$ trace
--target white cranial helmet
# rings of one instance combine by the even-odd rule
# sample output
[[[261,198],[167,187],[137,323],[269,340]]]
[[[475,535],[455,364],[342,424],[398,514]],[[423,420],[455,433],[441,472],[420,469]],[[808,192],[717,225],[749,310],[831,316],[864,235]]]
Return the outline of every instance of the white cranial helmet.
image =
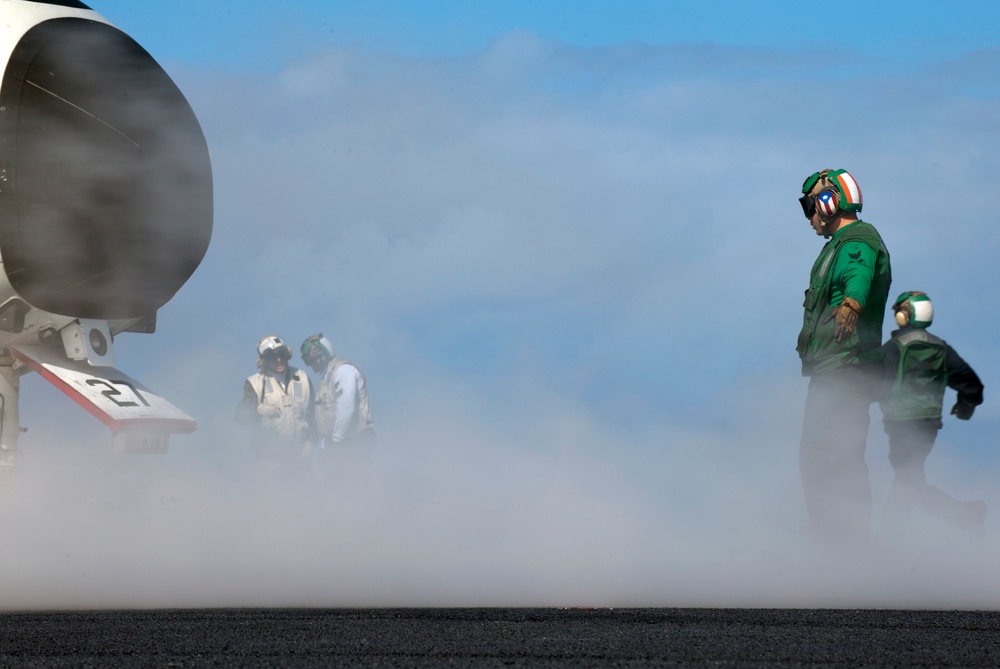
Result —
[[[267,335],[261,339],[258,345],[257,350],[259,356],[263,357],[271,351],[279,351],[283,349],[286,351],[289,358],[291,357],[291,352],[290,348],[286,346],[282,340],[275,335]]]

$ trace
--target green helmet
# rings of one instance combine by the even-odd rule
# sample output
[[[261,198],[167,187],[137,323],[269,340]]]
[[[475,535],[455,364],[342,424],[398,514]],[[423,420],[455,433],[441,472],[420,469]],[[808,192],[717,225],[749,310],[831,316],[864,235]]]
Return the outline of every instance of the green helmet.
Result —
[[[322,366],[334,357],[334,351],[331,342],[321,333],[308,337],[302,344],[300,349],[303,361],[310,366]]]
[[[903,293],[897,298],[892,307],[896,315],[897,323],[902,327],[908,326],[919,328],[925,328],[932,324],[933,318],[933,305],[926,293],[919,291],[908,291]]]

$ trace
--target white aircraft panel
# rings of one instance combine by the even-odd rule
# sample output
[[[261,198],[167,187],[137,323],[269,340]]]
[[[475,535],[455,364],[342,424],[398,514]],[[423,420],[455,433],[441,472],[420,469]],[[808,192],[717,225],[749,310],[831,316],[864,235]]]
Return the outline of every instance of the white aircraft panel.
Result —
[[[11,348],[15,356],[31,369],[56,386],[113,431],[124,428],[167,433],[190,433],[196,428],[196,421],[164,398],[114,367],[100,367],[66,359],[60,350],[37,345],[20,345]]]

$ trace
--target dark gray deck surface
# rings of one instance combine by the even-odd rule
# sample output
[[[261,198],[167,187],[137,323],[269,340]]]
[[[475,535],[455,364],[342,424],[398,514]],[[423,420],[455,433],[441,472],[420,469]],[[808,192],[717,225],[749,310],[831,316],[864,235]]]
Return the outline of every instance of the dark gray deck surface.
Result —
[[[768,667],[829,666],[857,667],[870,666],[1000,666],[1000,612],[865,610],[724,609],[439,609],[237,609],[0,613],[0,666],[171,666],[176,667],[217,666],[594,667],[713,666]]]

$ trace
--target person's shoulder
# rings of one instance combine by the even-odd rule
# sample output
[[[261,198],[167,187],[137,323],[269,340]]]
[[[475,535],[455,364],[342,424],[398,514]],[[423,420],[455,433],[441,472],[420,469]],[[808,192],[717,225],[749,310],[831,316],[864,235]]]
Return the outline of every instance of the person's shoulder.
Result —
[[[953,347],[944,339],[938,336],[932,334],[928,332],[936,341],[939,344],[949,351],[957,353]]]
[[[892,333],[892,341],[897,341],[902,345],[907,345],[911,343],[918,342],[927,345],[931,345],[942,346],[946,348],[950,348],[944,340],[934,335],[925,328],[909,327],[904,327]]]
[[[879,245],[884,249],[885,245],[884,241],[875,225],[867,221],[859,220],[858,223],[862,224],[862,229],[866,232],[869,237],[873,237],[878,240]]]
[[[336,373],[339,375],[347,375],[347,374],[360,376],[362,371],[353,363],[343,358],[336,358]]]
[[[838,255],[838,263],[843,263],[859,261],[870,263],[874,261],[877,255],[879,246],[877,240],[864,237],[848,237],[841,244]]]
[[[875,225],[869,221],[860,218],[852,223],[859,229],[863,229],[869,231],[878,231]]]
[[[858,219],[844,225],[837,231],[837,235],[846,241],[855,239],[860,240],[877,239],[881,243],[881,236],[876,227],[872,224],[866,221]]]
[[[263,388],[264,386],[264,375],[258,372],[247,377],[246,377],[244,385],[244,395],[247,396],[251,395],[258,396]]]
[[[837,231],[840,233],[840,251],[855,254],[860,253],[869,258],[876,257],[881,253],[888,253],[881,237],[873,227],[863,221],[857,221]]]
[[[855,220],[841,227],[838,231],[842,237],[847,238],[870,237],[880,237],[878,230],[875,226],[868,222],[863,220]]]

